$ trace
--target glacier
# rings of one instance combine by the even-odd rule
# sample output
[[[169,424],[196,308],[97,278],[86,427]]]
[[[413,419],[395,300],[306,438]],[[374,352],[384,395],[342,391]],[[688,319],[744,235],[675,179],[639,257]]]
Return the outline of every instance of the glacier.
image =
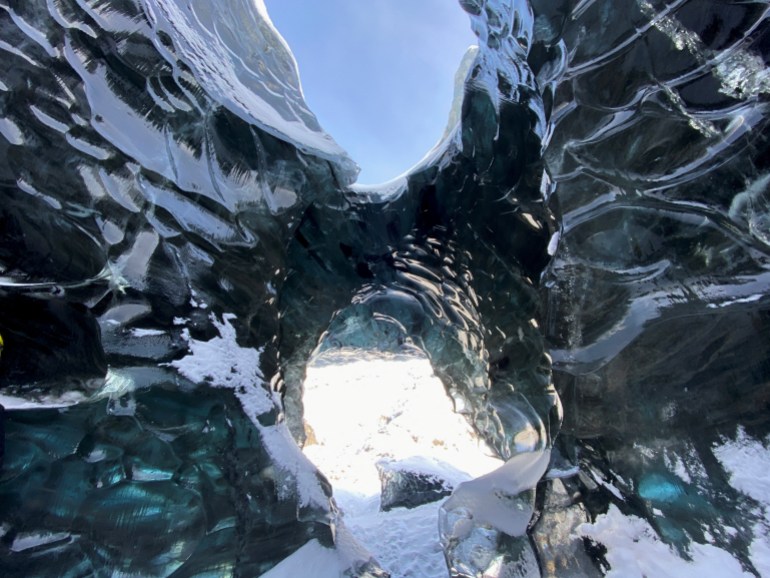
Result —
[[[479,43],[464,61],[461,92],[443,140],[411,171],[382,186],[357,186],[355,162],[325,133],[304,101],[295,61],[260,0],[0,0],[0,292],[2,464],[0,470],[0,572],[5,576],[281,576],[315,565],[318,576],[388,576],[387,570],[347,532],[330,483],[301,450],[306,441],[302,390],[307,366],[320,356],[351,349],[426,356],[457,411],[504,464],[493,472],[458,484],[440,508],[436,524],[450,576],[594,576],[686,571],[711,564],[735,575],[767,575],[770,502],[761,487],[770,441],[770,222],[768,120],[770,37],[767,3],[748,0],[459,0]],[[676,560],[663,567],[630,564],[635,548]]]

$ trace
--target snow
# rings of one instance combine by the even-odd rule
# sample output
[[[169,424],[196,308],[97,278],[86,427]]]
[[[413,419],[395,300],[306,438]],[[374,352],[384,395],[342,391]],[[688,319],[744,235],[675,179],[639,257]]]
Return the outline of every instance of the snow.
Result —
[[[485,475],[461,484],[445,504],[445,510],[462,512],[461,522],[452,524],[452,537],[462,538],[465,530],[469,530],[467,523],[472,519],[474,524],[489,526],[511,536],[524,536],[533,512],[531,507],[523,502],[513,502],[510,496],[515,496],[524,491],[534,488],[547,469],[550,459],[550,450],[516,454],[499,468]]]
[[[208,341],[201,341],[191,338],[188,328],[183,330],[182,337],[187,341],[190,353],[184,357],[168,363],[181,374],[196,383],[208,382],[212,387],[233,388],[249,416],[260,415],[273,409],[274,401],[268,392],[260,366],[261,349],[247,348],[241,347],[237,342],[235,329],[231,323],[235,315],[224,313],[220,322],[213,313],[209,317],[221,335]]]
[[[348,353],[325,357],[309,369],[305,383],[304,404],[309,440],[304,452],[324,473],[333,485],[335,499],[343,514],[342,521],[347,532],[365,547],[393,578],[446,578],[447,571],[438,537],[438,512],[441,500],[412,509],[396,508],[388,512],[379,512],[380,482],[375,463],[384,459],[393,466],[438,476],[453,485],[487,474],[504,464],[477,436],[464,418],[453,411],[452,404],[426,358],[414,356],[379,356]]]
[[[770,505],[770,484],[768,484],[768,471],[770,471],[770,451],[766,445],[770,445],[770,439],[766,440],[765,444],[748,436],[743,428],[738,428],[735,441],[727,441],[714,448],[714,454],[730,475],[730,485],[763,504]]]
[[[339,556],[335,550],[323,547],[315,538],[305,544],[292,554],[266,573],[262,574],[262,578],[284,578],[298,576],[308,576],[308,571],[312,573],[313,578],[340,578],[345,568],[341,563]]]
[[[10,395],[0,394],[0,404],[7,410],[49,409],[58,408],[64,408],[79,404],[88,400],[87,396],[80,392],[76,391],[68,391],[58,395],[50,395],[25,398]]]
[[[634,516],[626,516],[613,504],[606,514],[599,516],[594,523],[586,523],[578,527],[577,533],[602,544],[607,548],[606,559],[611,568],[606,576],[628,578],[648,576],[664,578],[695,578],[751,576],[730,553],[710,544],[691,543],[689,550],[690,560],[685,560],[659,538],[647,521]],[[713,453],[728,473],[731,486],[756,501],[758,505],[754,513],[758,520],[753,527],[754,538],[749,549],[749,558],[761,577],[770,577],[770,486],[767,473],[770,469],[770,438],[763,441],[752,438],[739,426],[734,440],[725,440],[713,448]],[[671,469],[685,481],[689,479],[684,463],[677,457],[668,461]],[[729,532],[735,533],[735,529],[725,528]]]
[[[263,426],[257,417],[272,410],[280,403],[271,392],[261,370],[260,359],[263,349],[243,347],[238,344],[235,327],[231,323],[237,317],[230,313],[223,313],[221,321],[211,312],[210,318],[220,335],[207,341],[192,339],[188,329],[183,329],[182,336],[187,343],[190,353],[180,359],[166,364],[175,368],[180,374],[196,383],[206,383],[211,387],[232,389],[243,407],[245,413],[259,431],[265,448],[273,459],[277,468],[284,474],[278,477],[279,483],[277,487],[280,496],[288,498],[296,493],[302,507],[310,505],[323,509],[328,507],[328,500],[316,476],[315,468],[297,446],[285,424],[281,422],[272,426]],[[205,303],[197,306],[205,309]]]
[[[325,505],[327,499],[315,475],[313,463],[330,479],[341,515],[336,524],[336,549],[329,549],[312,540],[266,574],[270,578],[301,575],[311,578],[337,577],[371,554],[394,578],[444,578],[447,573],[438,534],[439,501],[411,509],[398,508],[380,513],[380,482],[375,463],[438,476],[457,489],[449,501],[471,500],[475,515],[511,534],[517,534],[521,521],[506,519],[485,498],[503,483],[512,494],[534,484],[548,466],[548,451],[519,454],[504,464],[477,436],[465,419],[453,411],[452,403],[425,357],[346,354],[325,355],[308,369],[303,400],[308,441],[302,453],[283,424],[263,426],[256,417],[274,408],[277,401],[269,392],[260,369],[261,349],[239,347],[231,315],[210,316],[220,335],[204,342],[193,339],[187,330],[182,331],[191,353],[169,364],[190,380],[232,389],[264,439],[265,447],[283,473],[278,490],[288,496],[297,494],[301,504]],[[691,543],[687,561],[662,541],[645,519],[625,515],[613,504],[607,513],[578,528],[577,533],[606,546],[610,578],[643,576],[696,578],[750,576],[732,555],[710,544]],[[770,440],[754,440],[739,428],[736,437],[715,447],[713,452],[729,474],[732,486],[759,502],[749,557],[761,576],[770,576],[770,486],[765,473],[770,469]],[[688,473],[684,463],[677,458],[669,461],[669,467],[685,479]]]
[[[610,482],[603,479],[601,475],[592,469],[589,472],[596,483],[602,486],[606,489],[617,499],[621,501],[626,501],[623,495],[617,487]]]
[[[647,521],[635,516],[625,516],[615,505],[611,505],[607,513],[599,516],[593,524],[581,524],[577,530],[578,534],[603,544],[607,549],[606,559],[611,568],[605,575],[609,578],[711,578],[744,577],[748,578],[752,576],[741,568],[740,563],[727,552],[708,544],[692,543],[690,550],[692,561],[688,561],[680,557],[660,539]]]
[[[755,513],[760,519],[753,527],[754,537],[749,549],[749,558],[762,576],[770,577],[770,487],[768,473],[770,469],[770,436],[762,442],[749,436],[742,427],[738,427],[735,440],[727,440],[714,448],[714,454],[730,476],[730,485],[760,503]]]
[[[438,536],[437,525],[439,501],[410,509],[396,508],[387,512],[378,512],[379,500],[371,501],[369,511],[357,512],[353,515],[346,513],[345,522],[352,535],[369,550],[382,567],[390,572],[392,578],[447,578],[447,570]]]
[[[131,329],[131,336],[142,338],[140,337],[158,336],[165,335],[165,331],[156,329],[136,328]]]
[[[407,458],[398,460],[384,459],[377,462],[378,467],[383,471],[406,471],[420,474],[426,477],[447,482],[449,486],[455,487],[461,483],[470,479],[470,475],[448,463],[440,461],[436,459],[422,456],[413,456]]]
[[[679,456],[673,456],[671,459],[668,455],[664,455],[664,461],[669,470],[677,476],[683,481],[689,484],[693,482],[682,460]]]
[[[758,301],[762,299],[765,295],[763,292],[758,294],[752,295],[746,297],[729,300],[719,303],[712,303],[707,305],[708,308],[721,308],[726,307],[737,304],[746,303],[750,303]]]

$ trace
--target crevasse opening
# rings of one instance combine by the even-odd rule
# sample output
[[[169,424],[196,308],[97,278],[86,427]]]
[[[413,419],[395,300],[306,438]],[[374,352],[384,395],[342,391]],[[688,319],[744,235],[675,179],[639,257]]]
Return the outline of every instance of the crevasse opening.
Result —
[[[462,57],[477,40],[470,28],[468,17],[456,2],[429,0],[414,2],[336,0],[332,2],[310,3],[299,0],[266,0],[270,18],[291,49],[298,64],[305,100],[323,127],[350,155],[360,167],[359,183],[378,183],[387,181],[410,169],[443,137],[448,122],[454,125],[452,110],[459,107],[467,66]]]

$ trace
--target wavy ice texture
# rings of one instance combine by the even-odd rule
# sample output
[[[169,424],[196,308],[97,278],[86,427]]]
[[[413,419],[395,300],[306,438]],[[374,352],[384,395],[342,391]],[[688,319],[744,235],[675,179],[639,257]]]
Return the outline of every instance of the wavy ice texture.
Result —
[[[762,2],[567,0],[460,0],[480,43],[467,72],[461,106],[444,140],[413,170],[381,190],[351,188],[356,167],[319,127],[303,101],[293,59],[259,3],[159,0],[7,0],[0,3],[0,333],[3,337],[0,386],[23,407],[3,414],[5,451],[0,480],[0,563],[7,576],[112,575],[170,576],[254,576],[305,560],[340,559],[340,571],[361,577],[385,574],[340,526],[328,483],[300,453],[304,369],[315,354],[343,347],[425,352],[458,411],[509,465],[444,504],[446,560],[457,576],[551,573],[557,567],[592,576],[612,559],[576,540],[574,530],[616,508],[644,520],[675,553],[707,542],[730,553],[746,572],[756,572],[766,527],[722,469],[714,446],[742,424],[759,440],[767,435],[769,315],[768,9]],[[491,494],[496,494],[516,516],[515,527],[490,515]],[[198,355],[215,355],[216,363],[202,371]],[[39,407],[64,398],[69,408]]]
[[[207,4],[57,1],[0,3],[2,134],[0,253],[3,351],[0,380],[7,394],[34,409],[6,412],[0,504],[4,537],[0,563],[6,576],[41,576],[71,573],[155,576],[218,574],[259,576],[307,542],[332,547],[335,541],[329,486],[292,440],[266,382],[276,373],[277,291],[285,274],[285,247],[308,204],[354,178],[354,167],[304,110],[295,71],[278,82],[294,65],[291,57],[253,4],[232,3],[214,15]],[[196,39],[217,56],[262,34],[260,47],[274,47],[274,61],[226,53],[230,59],[217,62],[195,59]],[[242,26],[262,22],[251,34],[228,39],[214,30],[229,20]],[[184,13],[185,32],[165,26],[172,7]],[[21,549],[25,536],[53,536]],[[38,406],[68,400],[66,412]],[[363,568],[370,562],[349,557],[348,564]],[[219,362],[201,369],[201,355]]]
[[[250,124],[255,125],[311,154],[332,160],[345,169],[341,174],[345,183],[351,182],[359,170],[346,154],[320,126],[304,101],[295,60],[288,46],[270,21],[263,0],[232,0],[224,4],[214,4],[205,0],[181,3],[170,0],[144,0],[142,4],[155,33],[156,47],[163,54],[162,35],[166,34],[179,53],[177,57],[189,67],[193,75],[211,97]]]
[[[533,2],[537,26],[529,60],[551,109],[550,138],[543,156],[554,180],[562,214],[559,246],[544,276],[548,314],[545,330],[554,363],[554,379],[566,410],[562,451],[582,467],[575,486],[590,496],[585,503],[593,519],[616,523],[622,512],[670,545],[674,556],[699,558],[705,544],[729,552],[747,573],[760,571],[750,554],[751,544],[767,540],[739,489],[727,484],[711,446],[737,424],[751,424],[758,434],[767,431],[769,271],[768,216],[768,13],[766,4],[750,2],[597,2]],[[612,539],[607,534],[611,572],[624,573],[619,558],[613,563]],[[611,503],[620,510],[602,518]]]

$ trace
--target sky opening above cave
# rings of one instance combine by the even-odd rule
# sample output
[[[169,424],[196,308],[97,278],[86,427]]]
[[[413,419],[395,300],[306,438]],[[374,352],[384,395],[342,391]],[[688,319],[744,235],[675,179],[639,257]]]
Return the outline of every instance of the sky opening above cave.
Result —
[[[297,61],[305,99],[323,127],[350,155],[361,167],[358,183],[375,184],[392,179],[419,162],[441,137],[445,129],[453,98],[455,75],[467,49],[476,43],[467,15],[455,0],[326,0],[320,3],[303,0],[265,0],[269,16],[290,47]]]

